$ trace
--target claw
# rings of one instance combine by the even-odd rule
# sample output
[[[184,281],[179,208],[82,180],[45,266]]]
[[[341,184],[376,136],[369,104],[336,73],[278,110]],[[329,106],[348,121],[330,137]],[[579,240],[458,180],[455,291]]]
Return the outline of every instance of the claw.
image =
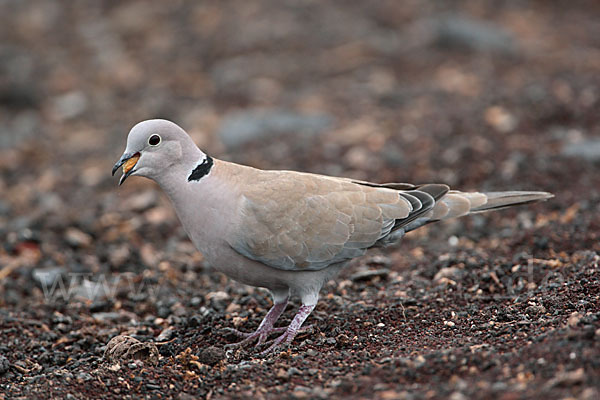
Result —
[[[312,329],[312,325],[302,328],[302,325],[306,319],[314,309],[315,305],[302,305],[294,318],[283,334],[273,340],[271,345],[265,350],[259,354],[263,356],[272,352],[282,344],[289,345],[293,340],[297,334],[303,332],[307,330]],[[270,340],[267,344],[272,342]]]
[[[303,323],[313,310],[316,305],[302,305],[288,327],[273,327],[274,324],[284,310],[287,303],[287,298],[285,303],[274,304],[261,323],[256,331],[249,333],[242,332],[232,328],[227,328],[227,331],[244,339],[239,342],[225,345],[226,349],[238,348],[249,344],[256,340],[255,348],[264,345],[268,345],[267,349],[258,354],[265,355],[271,352],[277,348],[283,343],[287,344],[291,343],[298,333],[302,333],[312,329],[312,324],[302,328]],[[282,332],[281,335],[271,340],[267,340],[269,335]]]
[[[259,346],[263,344],[271,333],[276,333],[286,329],[287,328],[274,328],[273,326],[279,317],[283,312],[287,304],[287,298],[284,302],[274,304],[269,311],[255,332],[249,333],[242,332],[232,328],[228,330],[235,335],[244,339],[237,343],[226,345],[227,348],[237,348],[248,344],[257,338],[257,344],[254,346]]]

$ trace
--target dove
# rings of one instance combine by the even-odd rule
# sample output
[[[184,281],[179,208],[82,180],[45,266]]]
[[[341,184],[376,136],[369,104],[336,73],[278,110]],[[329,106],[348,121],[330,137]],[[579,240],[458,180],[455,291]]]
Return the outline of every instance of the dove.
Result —
[[[189,238],[212,267],[238,282],[269,290],[274,303],[256,330],[250,333],[233,330],[242,340],[236,345],[266,346],[263,355],[292,342],[317,304],[321,288],[352,260],[365,254],[368,249],[397,243],[407,232],[438,221],[553,198],[551,193],[528,191],[483,192],[462,192],[441,184],[374,183],[346,178],[283,170],[263,170],[216,159],[202,152],[182,128],[170,121],[155,119],[140,122],[129,131],[125,152],[112,169],[113,176],[122,165],[123,171],[119,186],[130,176],[140,176],[154,180],[169,198]],[[301,305],[288,327],[275,327],[276,322],[285,309],[291,295],[300,297]]]

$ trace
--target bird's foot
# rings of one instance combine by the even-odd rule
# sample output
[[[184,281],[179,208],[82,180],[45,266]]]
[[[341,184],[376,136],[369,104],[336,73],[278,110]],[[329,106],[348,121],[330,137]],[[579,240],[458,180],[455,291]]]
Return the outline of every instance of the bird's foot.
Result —
[[[255,331],[250,333],[248,332],[242,332],[236,329],[231,328],[227,329],[230,333],[244,339],[239,342],[226,345],[227,348],[232,348],[245,346],[250,344],[255,340],[257,340],[256,347],[262,345],[271,334],[278,333],[285,331],[288,328],[282,327],[269,327],[262,325]]]
[[[225,345],[226,348],[236,348],[247,345],[256,340],[255,348],[263,344],[269,344],[268,348],[260,353],[262,355],[268,354],[280,346],[291,343],[294,338],[299,333],[312,329],[312,325],[302,327],[303,323],[313,310],[316,305],[302,305],[288,327],[273,327],[273,325],[285,307],[285,304],[275,304],[255,332],[249,333],[242,332],[235,329],[228,329],[229,332],[244,339],[239,342]],[[267,340],[270,334],[283,332],[280,336],[267,342]]]
[[[283,334],[271,341],[266,344],[271,343],[269,347],[265,350],[260,353],[261,355],[265,355],[273,351],[282,345],[287,345],[291,343],[298,333],[299,333],[312,328],[312,326],[310,325],[301,329],[302,325],[306,319],[314,309],[315,305],[302,305],[293,320],[290,324],[285,330]]]
[[[255,332],[249,333],[242,332],[235,329],[229,329],[230,332],[239,337],[244,338],[240,342],[227,345],[225,346],[229,348],[233,348],[247,345],[256,340],[257,340],[256,346],[263,344],[271,333],[275,333],[282,332],[286,328],[275,328],[273,326],[287,305],[287,297],[284,302],[274,304],[265,317]]]

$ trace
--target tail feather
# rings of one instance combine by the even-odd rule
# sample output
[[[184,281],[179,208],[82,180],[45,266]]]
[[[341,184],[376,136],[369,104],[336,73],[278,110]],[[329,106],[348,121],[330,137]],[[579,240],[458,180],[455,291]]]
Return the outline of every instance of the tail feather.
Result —
[[[522,191],[490,192],[463,192],[452,190],[438,200],[428,216],[430,222],[458,217],[466,215],[485,212],[495,210],[531,203],[548,199],[554,197],[551,193],[544,192]]]
[[[487,202],[480,206],[471,209],[470,213],[479,213],[493,210],[497,210],[509,207],[527,204],[552,198],[555,195],[545,192],[521,191],[507,191],[505,192],[489,192],[483,193],[487,198]]]
[[[388,235],[377,241],[376,246],[385,246],[397,241],[406,233],[433,222],[453,218],[526,204],[549,199],[555,195],[545,192],[522,191],[488,192],[462,192],[455,190],[450,190],[446,185],[424,185],[411,188],[403,194],[410,194],[407,200],[414,196],[421,202],[421,207],[406,218],[397,220]],[[430,202],[425,202],[427,196]]]

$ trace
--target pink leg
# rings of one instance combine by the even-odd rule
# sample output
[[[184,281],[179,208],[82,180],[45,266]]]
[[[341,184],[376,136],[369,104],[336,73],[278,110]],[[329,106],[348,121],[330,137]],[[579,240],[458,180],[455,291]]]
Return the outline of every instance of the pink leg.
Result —
[[[283,302],[275,303],[268,312],[255,332],[251,333],[246,333],[238,331],[233,328],[232,332],[239,337],[244,337],[244,339],[238,343],[227,345],[230,347],[236,347],[246,345],[258,338],[256,346],[263,344],[271,333],[276,333],[286,328],[274,328],[273,326],[285,309],[288,301],[288,297],[286,297]]]
[[[264,355],[271,352],[283,343],[288,345],[294,338],[300,330],[301,326],[313,310],[317,304],[312,305],[302,305],[299,309],[293,320],[283,334],[274,340],[272,344],[265,350],[260,355]]]

